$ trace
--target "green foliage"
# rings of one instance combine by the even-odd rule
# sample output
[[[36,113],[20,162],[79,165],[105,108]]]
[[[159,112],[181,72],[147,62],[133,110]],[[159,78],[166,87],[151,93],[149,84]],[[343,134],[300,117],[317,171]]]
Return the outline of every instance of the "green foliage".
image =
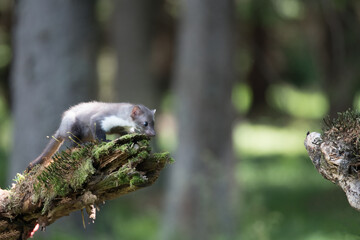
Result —
[[[290,85],[280,84],[274,84],[270,86],[268,97],[270,103],[274,108],[279,110],[295,118],[316,119],[320,119],[328,112],[329,106],[328,100],[323,92],[319,91],[312,90],[308,91],[299,89],[294,87]]]
[[[251,90],[249,86],[245,84],[237,84],[233,87],[232,92],[232,102],[234,106],[238,112],[243,114],[247,112],[248,111],[251,104],[252,98],[252,94]]]
[[[238,154],[241,160],[235,167],[236,178],[242,189],[240,196],[238,212],[241,218],[241,229],[238,233],[238,239],[255,240],[270,240],[274,239],[281,240],[290,239],[301,240],[340,239],[355,240],[359,239],[358,220],[359,213],[350,207],[341,189],[323,179],[318,173],[310,161],[302,144],[306,131],[316,129],[316,125],[307,125],[298,121],[292,124],[277,126],[266,124],[259,126],[252,124],[241,124],[239,133],[235,134],[236,147],[241,149]],[[293,148],[292,143],[295,139],[301,151]],[[238,142],[237,138],[242,136],[245,141]],[[274,143],[269,147],[270,142],[263,139],[271,139]],[[266,150],[266,154],[261,153]],[[249,149],[251,145],[253,149]]]
[[[295,86],[304,88],[315,84],[317,79],[320,77],[319,70],[316,65],[315,59],[313,57],[309,52],[310,51],[309,46],[305,44],[302,38],[290,42],[284,49],[286,59],[287,67],[284,73],[284,78],[289,82],[295,85]]]
[[[268,240],[275,239],[279,240],[292,239],[296,240],[311,239],[342,239],[346,235],[349,240],[357,239],[358,230],[357,221],[359,213],[350,207],[343,192],[339,188],[323,179],[314,168],[306,154],[288,156],[284,155],[260,156],[243,156],[241,163],[236,168],[237,177],[243,187],[240,211],[242,222],[242,229],[239,233],[239,239],[254,240]]]
[[[10,139],[12,125],[10,121],[10,117],[9,112],[5,103],[6,103],[4,97],[1,93],[2,90],[0,88],[0,133],[1,131],[0,138],[0,184],[1,186],[5,186],[7,173],[6,174],[7,167],[8,165],[6,160],[8,159],[10,148]]]
[[[94,227],[96,230],[96,238],[109,240],[114,239],[122,239],[141,240],[145,239],[150,240],[158,240],[159,230],[161,227],[161,216],[156,206],[154,206],[153,202],[149,200],[156,196],[159,193],[152,194],[149,192],[146,193],[139,191],[108,203],[109,205],[98,217],[98,221]],[[118,213],[120,214],[113,214]]]

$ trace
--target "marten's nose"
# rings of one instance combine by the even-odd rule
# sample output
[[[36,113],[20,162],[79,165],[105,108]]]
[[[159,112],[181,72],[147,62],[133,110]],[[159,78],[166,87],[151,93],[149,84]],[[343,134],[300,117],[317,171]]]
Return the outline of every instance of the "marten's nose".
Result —
[[[152,137],[156,136],[156,134],[155,130],[148,130],[146,133],[146,135]]]

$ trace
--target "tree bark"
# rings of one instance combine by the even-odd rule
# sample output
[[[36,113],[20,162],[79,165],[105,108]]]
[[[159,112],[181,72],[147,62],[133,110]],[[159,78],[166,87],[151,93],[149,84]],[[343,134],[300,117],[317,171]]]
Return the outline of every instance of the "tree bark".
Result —
[[[270,108],[267,99],[267,91],[273,79],[273,74],[270,67],[269,50],[271,46],[269,35],[269,31],[266,20],[268,9],[272,8],[270,1],[258,0],[252,0],[250,4],[252,12],[251,16],[250,33],[251,38],[249,44],[251,52],[252,64],[247,78],[247,82],[251,88],[252,92],[252,99],[251,106],[249,110],[248,117],[253,118],[270,113]]]
[[[178,58],[175,67],[175,89],[177,101],[178,138],[177,161],[176,168],[172,169],[167,195],[167,202],[162,234],[162,239],[233,239],[233,230],[235,218],[235,208],[233,208],[233,191],[234,181],[233,176],[232,123],[233,117],[231,101],[231,91],[234,81],[233,54],[235,50],[234,46],[234,2],[230,0],[217,1],[211,0],[184,0],[181,5],[182,13],[180,17],[180,24],[177,54]]]
[[[44,0],[36,0],[30,1],[20,0],[15,3],[15,27],[13,39],[14,57],[12,72],[13,109],[14,129],[14,141],[9,172],[11,176],[25,168],[27,164],[41,152],[47,141],[46,136],[53,134],[60,120],[62,112],[71,105],[84,101],[93,100],[96,96],[96,41],[96,26],[94,16],[94,0],[85,1],[57,0],[50,1]]]
[[[355,209],[360,210],[360,161],[359,157],[360,147],[360,114],[348,111],[347,112],[338,114],[338,118],[332,120],[328,119],[325,122],[326,126],[324,132],[321,134],[316,132],[308,133],[304,143],[310,158],[319,173],[326,179],[341,187],[344,192],[345,192],[350,205]]]
[[[37,165],[27,174],[22,175],[18,174],[15,183],[10,190],[0,190],[0,240],[27,239],[37,223],[43,229],[60,218],[68,215],[74,211],[85,209],[91,219],[95,220],[97,206],[107,201],[150,185],[157,179],[161,170],[168,163],[172,161],[168,153],[152,153],[149,144],[149,138],[143,135],[132,134],[124,136],[111,142],[98,145],[88,144],[80,148],[59,154],[46,166]]]
[[[115,101],[145,102],[150,106],[155,106],[159,101],[159,95],[157,91],[157,82],[154,81],[154,77],[151,68],[151,49],[154,31],[155,16],[162,1],[160,0],[153,1],[139,0],[117,0],[112,2],[114,3],[114,9],[111,21],[112,26],[111,29],[112,44],[115,50],[117,63],[116,78],[114,83],[115,95],[114,94]]]
[[[359,73],[357,64],[359,55],[359,52],[356,47],[360,37],[360,34],[356,27],[359,23],[355,8],[351,3],[347,2],[344,4],[343,8],[339,8],[333,1],[325,0],[321,0],[321,14],[323,22],[323,27],[324,31],[323,36],[323,44],[318,48],[322,50],[323,54],[322,58],[325,77],[324,88],[329,98],[330,112],[330,116],[334,117],[338,114],[336,113],[345,111],[353,106],[355,96],[359,85],[358,77]]]

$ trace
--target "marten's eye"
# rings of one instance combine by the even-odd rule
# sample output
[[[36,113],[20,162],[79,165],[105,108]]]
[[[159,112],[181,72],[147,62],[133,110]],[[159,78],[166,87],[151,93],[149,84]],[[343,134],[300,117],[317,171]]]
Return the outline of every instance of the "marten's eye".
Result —
[[[146,127],[148,126],[148,122],[146,121],[142,124]]]

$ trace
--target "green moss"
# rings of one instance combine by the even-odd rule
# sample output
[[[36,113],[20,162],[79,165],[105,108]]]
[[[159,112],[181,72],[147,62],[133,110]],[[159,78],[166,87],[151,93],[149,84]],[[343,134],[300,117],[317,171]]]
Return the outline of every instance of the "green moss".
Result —
[[[146,183],[147,181],[146,177],[143,176],[133,168],[131,166],[130,168],[131,164],[129,161],[129,163],[122,166],[119,170],[112,174],[111,174],[99,184],[100,188],[104,190],[124,185],[135,186],[137,186]]]
[[[170,158],[170,153],[168,152],[164,152],[160,153],[153,153],[151,157],[154,161],[166,161],[168,163],[174,163],[175,161],[171,156]]]
[[[16,184],[21,184],[21,183],[25,178],[25,176],[19,173],[18,172],[13,180]]]
[[[104,143],[99,144],[101,145],[96,146],[96,148],[92,151],[92,155],[95,159],[99,159],[101,156],[109,154],[110,150],[114,148],[115,143],[113,140],[112,142]]]
[[[116,186],[125,185],[129,184],[130,182],[129,174],[132,170],[131,168],[126,165],[125,165],[117,171],[116,176],[117,177]]]
[[[144,176],[139,175],[141,174],[137,174],[133,175],[130,181],[130,186],[132,187],[136,186],[141,185],[147,182],[147,178]]]
[[[136,154],[132,154],[128,156],[130,156],[134,155],[135,156],[131,158],[127,161],[131,164],[136,164],[140,162],[141,162],[149,157],[149,152],[145,151],[142,151]]]
[[[79,168],[74,171],[72,178],[69,183],[72,188],[72,189],[76,190],[80,188],[83,184],[87,178],[95,172],[95,169],[92,164],[92,160],[91,158],[87,158],[79,167]]]
[[[120,137],[119,140],[123,142],[132,142],[136,137],[143,136],[137,133],[133,133],[131,134],[126,134]]]
[[[130,183],[130,177],[129,177],[134,170],[128,165],[130,164],[125,164],[117,171],[113,173],[112,173],[105,178],[99,183],[98,184],[98,188],[104,190],[110,189],[116,187],[123,185],[129,185]]]
[[[145,150],[149,152],[151,151],[151,149],[149,145],[149,141],[148,137],[145,136],[140,134],[135,133],[133,134],[129,134],[122,136],[119,138],[107,143],[103,143],[95,147],[92,151],[92,156],[97,160],[101,158],[102,156],[110,154],[110,153],[116,149],[116,150],[126,152],[129,156],[137,154],[140,151]],[[135,142],[138,147],[135,147]]]
[[[70,188],[68,183],[65,181],[61,179],[57,178],[55,182],[54,180],[52,186],[53,184],[54,195],[57,196],[64,196],[70,192]]]
[[[34,205],[37,201],[38,203],[38,201],[40,197],[40,195],[38,194],[32,194],[31,199],[31,201]],[[36,191],[35,189],[35,192],[39,192],[38,188]]]
[[[35,182],[33,187],[35,193],[32,199],[34,203],[40,200],[45,202],[42,213],[46,212],[51,201],[57,196],[65,196],[71,191],[75,190],[82,186],[88,175],[94,173],[95,170],[92,165],[91,155],[91,151],[93,147],[93,144],[88,144],[77,149],[73,150],[71,154],[64,151],[53,156],[54,161],[37,176],[37,182]]]
[[[74,160],[78,160],[84,158],[84,156],[90,155],[89,154],[94,145],[93,143],[89,143],[79,148],[75,149],[76,150],[72,152],[70,156],[69,154],[68,157],[70,157]]]
[[[124,152],[122,156],[126,156],[127,162],[115,172],[108,174],[105,178],[98,182],[96,187],[100,192],[115,188],[119,186],[125,186],[136,187],[147,183],[148,179],[141,173],[136,170],[136,166],[143,161],[159,161],[162,163],[172,162],[169,152],[150,155],[151,149],[149,145],[149,138],[143,135],[135,134],[129,134],[110,142],[102,143],[98,145],[88,144],[77,149],[72,150],[71,153],[67,152],[61,152],[53,157],[54,161],[37,176],[38,181],[34,183],[35,194],[32,200],[35,204],[39,201],[45,202],[42,211],[43,215],[51,206],[52,200],[58,196],[65,196],[73,191],[78,191],[84,185],[91,175],[97,170],[93,167],[99,164],[98,160],[116,151]],[[21,175],[18,180],[21,181]]]
[[[21,210],[20,207],[21,205],[19,203],[19,194],[11,190],[10,190],[8,195],[9,199],[8,203],[6,207],[8,211],[13,211],[11,212],[17,213]]]

